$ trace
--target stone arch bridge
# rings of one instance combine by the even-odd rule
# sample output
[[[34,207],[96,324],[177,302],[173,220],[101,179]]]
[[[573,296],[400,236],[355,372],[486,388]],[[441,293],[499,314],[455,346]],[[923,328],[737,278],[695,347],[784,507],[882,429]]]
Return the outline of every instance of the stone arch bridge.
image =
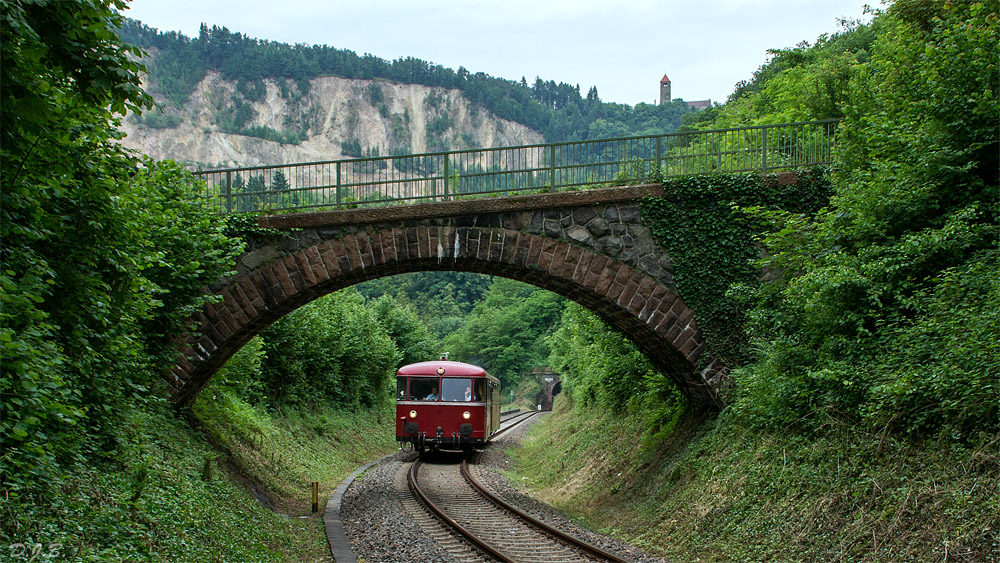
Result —
[[[253,246],[240,257],[236,273],[211,288],[222,300],[204,307],[193,319],[197,331],[182,344],[184,357],[166,378],[176,404],[190,404],[215,372],[239,349],[269,324],[316,298],[366,280],[414,271],[447,270],[490,274],[526,282],[576,301],[628,336],[674,381],[697,409],[718,409],[721,405],[719,393],[726,378],[726,368],[708,350],[696,323],[696,313],[687,305],[672,281],[671,258],[656,244],[643,220],[638,199],[663,194],[662,184],[501,198],[443,202],[404,206],[267,216],[260,219],[261,226],[287,231],[272,242]]]

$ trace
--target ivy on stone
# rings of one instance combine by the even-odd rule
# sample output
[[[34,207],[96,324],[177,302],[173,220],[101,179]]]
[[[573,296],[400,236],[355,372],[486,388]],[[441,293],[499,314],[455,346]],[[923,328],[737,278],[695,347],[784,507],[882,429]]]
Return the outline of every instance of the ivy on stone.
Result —
[[[800,169],[793,183],[782,183],[776,175],[734,174],[694,176],[671,179],[664,183],[665,197],[645,197],[641,203],[644,224],[648,225],[654,237],[671,257],[675,284],[684,301],[697,312],[696,319],[712,353],[730,367],[746,364],[752,357],[745,328],[748,310],[754,304],[748,300],[746,286],[756,285],[763,274],[753,263],[762,254],[759,240],[766,227],[763,221],[748,209],[773,209],[795,214],[812,215],[827,204],[831,191],[827,169]]]

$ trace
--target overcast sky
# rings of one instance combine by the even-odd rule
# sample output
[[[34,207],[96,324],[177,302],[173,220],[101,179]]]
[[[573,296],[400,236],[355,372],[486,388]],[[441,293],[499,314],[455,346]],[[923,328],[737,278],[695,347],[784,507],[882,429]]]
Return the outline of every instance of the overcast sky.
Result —
[[[767,49],[792,47],[804,40],[813,43],[819,35],[838,31],[838,19],[871,19],[864,14],[865,0],[504,0],[496,2],[449,0],[133,0],[125,14],[161,31],[174,30],[196,38],[201,23],[223,26],[256,38],[288,43],[324,44],[390,60],[409,56],[442,65],[514,80],[540,78],[580,85],[582,95],[594,85],[603,101],[630,104],[657,101],[660,78],[666,73],[672,82],[673,97],[690,101],[706,99],[724,102],[738,81],[746,79],[767,59]]]

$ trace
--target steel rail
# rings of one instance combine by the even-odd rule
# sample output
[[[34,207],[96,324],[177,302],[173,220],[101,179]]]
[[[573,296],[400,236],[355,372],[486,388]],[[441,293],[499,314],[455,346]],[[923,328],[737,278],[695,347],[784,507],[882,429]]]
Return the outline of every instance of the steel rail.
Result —
[[[513,423],[496,431],[490,436],[490,440],[493,440],[502,434],[528,420],[541,411],[526,411],[526,412],[518,414],[500,422],[500,423],[514,421]]]
[[[408,475],[408,484],[411,491],[430,510],[442,521],[454,529],[464,538],[480,549],[499,560],[506,563],[517,563],[505,555],[498,549],[475,535],[449,516],[429,498],[419,486],[417,479],[418,471],[421,461],[416,459],[411,465]]]
[[[499,507],[513,514],[524,521],[561,541],[572,545],[594,556],[608,561],[624,563],[628,560],[623,559],[553,527],[533,517],[508,503],[488,489],[471,475],[467,463],[463,460],[461,466],[461,473],[468,483],[476,489],[485,498]]]
[[[623,562],[627,560],[557,529],[527,514],[495,495],[470,474],[467,461],[463,460],[460,467],[460,473],[468,484],[485,500],[557,542],[577,549],[592,557],[611,562]],[[422,463],[419,459],[412,463],[408,475],[408,485],[411,491],[438,519],[446,524],[477,548],[500,561],[513,563],[517,560],[504,553],[503,549],[486,541],[451,517],[422,490],[419,484],[419,469]],[[538,411],[529,411],[518,417],[522,418],[502,431],[515,427],[535,415]]]

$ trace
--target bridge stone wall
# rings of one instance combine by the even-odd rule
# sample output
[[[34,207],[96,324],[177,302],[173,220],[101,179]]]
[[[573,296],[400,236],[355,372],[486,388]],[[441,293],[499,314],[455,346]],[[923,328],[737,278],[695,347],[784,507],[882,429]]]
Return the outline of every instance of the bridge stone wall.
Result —
[[[659,367],[669,374],[697,407],[719,408],[718,391],[725,377],[725,367],[708,352],[692,311],[684,302],[673,283],[670,257],[659,248],[642,220],[638,198],[662,193],[662,186],[656,185],[497,199],[455,201],[398,207],[262,217],[261,226],[286,230],[285,237],[253,246],[240,258],[236,274],[212,287],[224,300],[207,306],[193,319],[200,330],[184,343],[184,358],[167,378],[177,403],[190,403],[219,367],[258,332],[282,316],[320,296],[366,280],[408,272],[426,270],[454,270],[496,275],[523,281],[560,294],[583,305],[629,336]]]

